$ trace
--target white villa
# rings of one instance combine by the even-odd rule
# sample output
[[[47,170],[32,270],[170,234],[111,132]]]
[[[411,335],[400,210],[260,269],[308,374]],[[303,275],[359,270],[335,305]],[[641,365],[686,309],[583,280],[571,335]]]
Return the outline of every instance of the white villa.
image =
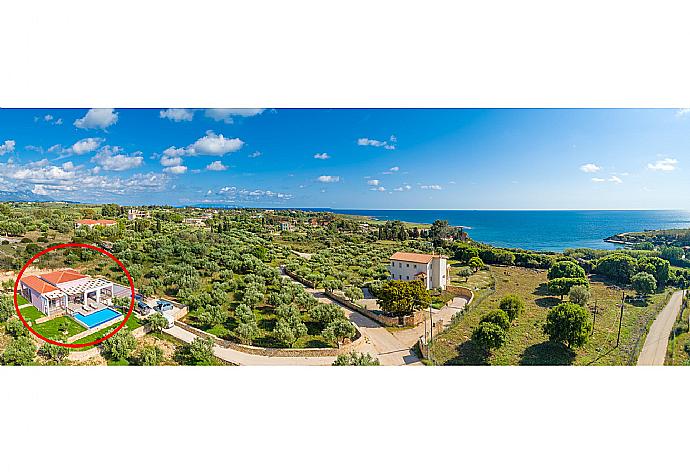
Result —
[[[79,228],[83,226],[87,227],[92,228],[96,226],[100,226],[104,227],[115,226],[118,222],[114,220],[102,219],[98,220],[88,219],[83,219],[81,220],[77,220],[74,224],[75,228]]]
[[[438,288],[445,289],[449,278],[447,260],[446,256],[431,254],[424,254],[401,252],[396,252],[390,258],[390,280],[401,280],[405,281],[422,280],[425,284],[427,289]]]
[[[151,217],[149,212],[145,210],[133,209],[129,209],[128,212],[128,221],[132,221],[136,219],[147,218]]]
[[[37,276],[33,274],[20,279],[20,292],[26,299],[40,311],[47,315],[53,314],[60,311],[66,314],[68,310],[73,311],[82,311],[82,306],[91,309],[109,304],[113,294],[113,283],[103,279],[93,278],[82,274],[72,269],[60,270]]]

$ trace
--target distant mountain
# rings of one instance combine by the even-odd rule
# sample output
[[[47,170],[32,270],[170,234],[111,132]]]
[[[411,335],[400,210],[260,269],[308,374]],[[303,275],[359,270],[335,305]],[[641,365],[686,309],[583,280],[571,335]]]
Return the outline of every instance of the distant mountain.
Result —
[[[0,191],[0,201],[32,202],[44,202],[55,201],[47,196],[38,195],[28,191]]]

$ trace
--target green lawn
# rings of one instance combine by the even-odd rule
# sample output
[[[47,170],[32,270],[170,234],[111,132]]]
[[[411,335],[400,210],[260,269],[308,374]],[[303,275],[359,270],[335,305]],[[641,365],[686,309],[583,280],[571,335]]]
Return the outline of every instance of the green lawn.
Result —
[[[75,320],[68,316],[62,316],[40,324],[35,324],[32,326],[35,331],[47,338],[53,340],[63,337],[68,338],[76,334],[86,331],[87,330],[75,321]],[[60,331],[63,326],[67,329],[66,334]]]
[[[29,306],[20,310],[23,317],[28,321],[34,322],[38,319],[44,317],[45,315],[33,306]]]
[[[19,306],[30,303],[29,302],[29,301],[19,294],[17,294],[18,307]]]
[[[596,299],[598,311],[593,335],[583,348],[571,351],[550,342],[543,332],[543,326],[549,309],[559,303],[559,298],[550,295],[546,289],[546,271],[511,267],[491,267],[489,271],[481,271],[469,278],[468,282],[461,284],[476,290],[472,309],[457,322],[436,338],[432,347],[433,360],[438,364],[481,365],[485,364],[502,365],[626,365],[634,363],[643,343],[646,329],[667,300],[669,291],[653,295],[646,305],[626,303],[622,325],[620,346],[616,349],[621,292],[601,278],[593,278],[591,287],[592,297],[590,304],[592,310]],[[511,293],[515,293],[525,300],[526,313],[514,322],[509,331],[506,344],[488,356],[473,343],[470,338],[482,315],[491,309],[497,308],[500,298]],[[495,279],[495,292],[491,287],[487,277]]]

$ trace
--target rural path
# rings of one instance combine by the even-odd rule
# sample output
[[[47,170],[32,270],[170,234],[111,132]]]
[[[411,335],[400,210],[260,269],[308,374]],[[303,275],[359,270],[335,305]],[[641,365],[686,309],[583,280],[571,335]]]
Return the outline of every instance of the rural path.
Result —
[[[640,354],[638,358],[637,365],[663,365],[665,360],[669,338],[674,324],[676,320],[682,304],[683,290],[673,293],[668,303],[657,316],[651,326]]]

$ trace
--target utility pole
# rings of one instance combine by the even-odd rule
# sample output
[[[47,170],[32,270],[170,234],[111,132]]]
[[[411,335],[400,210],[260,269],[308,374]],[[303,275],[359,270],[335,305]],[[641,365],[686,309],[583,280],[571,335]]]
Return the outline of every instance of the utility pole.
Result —
[[[592,335],[594,332],[594,330],[596,321],[597,309],[598,309],[597,305],[598,301],[596,299],[595,301],[595,306],[593,312],[593,321],[591,333]]]
[[[623,291],[622,299],[620,307],[621,308],[620,313],[619,323],[618,334],[617,338],[616,347],[620,346],[619,345],[621,331],[622,321],[624,310],[625,296],[625,292]]]

